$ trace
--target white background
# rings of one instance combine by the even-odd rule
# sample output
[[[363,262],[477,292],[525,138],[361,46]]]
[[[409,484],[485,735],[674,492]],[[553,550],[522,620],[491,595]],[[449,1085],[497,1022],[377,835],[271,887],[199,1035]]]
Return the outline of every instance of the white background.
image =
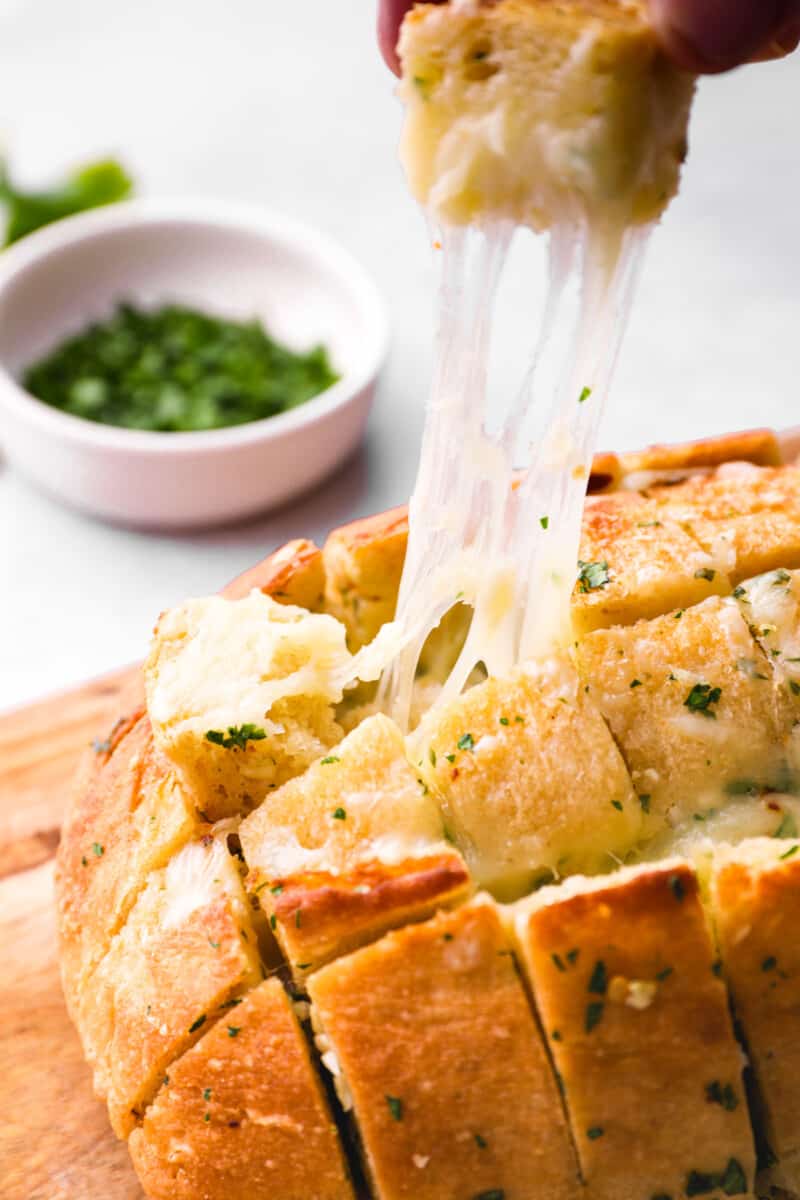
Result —
[[[232,529],[184,537],[147,535],[114,529],[61,509],[33,491],[0,461],[0,708],[11,706],[139,657],[158,611],[188,595],[211,591],[284,540],[295,535],[321,536],[337,522],[405,500],[413,481],[430,361],[433,274],[424,225],[407,195],[395,154],[401,112],[373,43],[373,0],[97,0],[0,0],[0,124],[14,169],[28,182],[39,182],[92,154],[120,153],[146,192],[219,196],[259,202],[310,221],[341,240],[372,272],[388,301],[394,342],[364,451],[336,479],[292,508]],[[751,67],[702,84],[693,119],[692,147],[682,192],[654,239],[604,427],[603,446],[621,448],[763,424],[798,423],[800,133],[800,58],[777,64]],[[512,387],[519,367],[514,356],[530,343],[541,284],[541,249],[530,240],[506,282],[496,363],[499,388]]]

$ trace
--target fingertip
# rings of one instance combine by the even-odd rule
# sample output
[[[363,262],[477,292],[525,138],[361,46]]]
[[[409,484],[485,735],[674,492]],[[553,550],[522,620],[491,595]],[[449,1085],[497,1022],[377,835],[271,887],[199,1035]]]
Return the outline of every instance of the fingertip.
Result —
[[[750,60],[772,41],[781,23],[781,0],[649,0],[650,19],[670,57],[684,69],[699,73],[717,73],[728,70]]]

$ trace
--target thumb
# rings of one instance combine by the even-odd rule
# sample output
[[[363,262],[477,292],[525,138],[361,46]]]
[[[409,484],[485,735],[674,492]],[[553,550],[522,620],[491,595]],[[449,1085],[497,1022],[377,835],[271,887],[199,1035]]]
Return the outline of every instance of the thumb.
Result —
[[[796,0],[649,0],[650,18],[667,51],[678,65],[695,72],[714,73],[726,70],[760,56],[773,47],[791,48],[791,38],[784,44],[782,40],[800,16],[800,3]]]

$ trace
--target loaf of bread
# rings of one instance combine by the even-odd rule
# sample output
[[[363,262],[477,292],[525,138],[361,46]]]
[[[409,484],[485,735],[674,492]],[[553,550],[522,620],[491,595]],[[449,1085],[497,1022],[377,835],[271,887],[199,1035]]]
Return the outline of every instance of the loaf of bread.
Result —
[[[160,618],[147,668],[147,705],[98,738],[76,783],[59,853],[57,883],[63,986],[100,1094],[152,1200],[202,1200],[454,1197],[613,1200],[800,1196],[800,975],[795,928],[800,918],[800,804],[796,756],[800,681],[800,585],[787,521],[800,499],[798,468],[775,463],[775,439],[762,435],[598,460],[582,533],[596,570],[582,571],[573,599],[577,641],[571,658],[529,664],[510,677],[479,680],[461,696],[426,712],[441,683],[439,654],[418,681],[421,721],[406,739],[351,675],[357,651],[392,616],[407,531],[402,511],[337,530],[321,551],[307,543],[279,552],[215,599],[192,602]],[[640,478],[647,493],[609,487]],[[756,462],[724,462],[726,447]],[[441,642],[462,637],[457,621]]]

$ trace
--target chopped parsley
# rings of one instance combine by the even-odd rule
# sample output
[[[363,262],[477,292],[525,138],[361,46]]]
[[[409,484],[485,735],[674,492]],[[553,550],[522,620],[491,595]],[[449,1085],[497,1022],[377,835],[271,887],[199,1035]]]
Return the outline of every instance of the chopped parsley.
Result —
[[[260,420],[296,408],[328,388],[338,378],[321,344],[299,354],[271,338],[258,320],[238,322],[171,303],[152,310],[122,303],[114,313],[62,341],[52,352],[26,370],[23,383],[38,399],[73,416],[112,426],[169,433],[218,429]]]
[[[578,402],[583,403],[591,396],[592,392],[592,388],[588,386],[584,385],[579,395]]]
[[[542,529],[547,531],[549,524],[549,516],[542,516],[539,520]]]
[[[783,814],[780,824],[772,836],[781,839],[786,838],[793,838],[798,836],[798,830],[797,823],[792,813],[787,812]]]
[[[711,719],[716,719],[716,713],[711,710],[711,706],[719,702],[722,692],[720,687],[713,687],[709,684],[697,682],[690,690],[683,702],[684,706],[692,712],[700,714]]]
[[[643,812],[647,814],[650,810],[651,794],[639,794],[638,798]]]
[[[738,1106],[739,1102],[733,1087],[730,1083],[722,1085],[719,1080],[714,1080],[705,1086],[706,1099],[708,1103],[718,1104],[727,1111],[734,1111]]]
[[[269,922],[271,930],[275,930],[277,926],[277,917],[274,913],[270,915]]]
[[[399,1122],[403,1120],[404,1110],[403,1102],[400,1098],[386,1094],[385,1099],[391,1116],[394,1121]]]
[[[684,900],[686,892],[684,882],[680,875],[673,873],[668,878],[668,885],[676,900],[681,903]]]
[[[246,723],[241,725],[228,727],[227,734],[219,730],[208,730],[205,735],[206,740],[225,749],[245,749],[249,741],[258,741],[266,738],[266,733],[264,729],[251,723]]]
[[[339,757],[334,755],[330,755],[322,758],[321,761],[321,765],[329,765],[335,763],[337,763],[341,761]]]
[[[777,967],[777,958],[773,955],[769,955],[761,962],[761,970],[764,972],[769,972],[773,970]]]
[[[600,1138],[604,1135],[604,1131],[603,1127],[597,1126],[587,1128],[587,1137],[591,1140],[596,1140]]]
[[[190,1034],[195,1032],[201,1028],[205,1023],[207,1019],[206,1014],[202,1014],[193,1022],[188,1031]]]
[[[479,1133],[475,1133],[474,1138],[476,1145],[481,1149],[487,1148],[488,1144],[487,1140]]]
[[[92,851],[95,856],[100,857],[104,854],[104,846],[96,842],[92,846]]]
[[[204,1122],[209,1123],[211,1119],[209,1111],[204,1114]]]
[[[733,589],[732,594],[734,598],[739,599],[746,596],[746,588],[740,585]]]
[[[602,960],[598,960],[593,969],[588,985],[588,991],[595,994],[604,995],[607,990],[607,974],[605,965]]]
[[[446,760],[447,761],[452,764],[455,760],[455,755],[454,753],[452,754],[448,754],[445,756]]]
[[[270,887],[270,892],[275,895],[280,895],[283,891],[283,884],[277,884]]]
[[[637,678],[634,678],[629,685],[631,689],[637,688],[643,686],[642,681]]]
[[[560,972],[565,972],[566,968],[563,961],[560,956],[556,953],[551,953],[551,959],[553,963]]]
[[[714,580],[716,574],[716,570],[706,567],[702,567],[694,572],[694,579],[702,579],[710,582]]]
[[[578,560],[578,571],[577,584],[580,592],[585,593],[605,587],[610,581],[609,567],[606,561],[589,562]]]
[[[562,1041],[562,1034],[558,1029],[554,1029],[551,1034],[551,1039],[558,1042]]]
[[[345,820],[347,815],[346,811],[343,807],[339,806],[334,810],[332,815],[334,820]]]
[[[623,811],[623,805],[620,801],[615,799],[611,801],[612,807],[621,812]]]
[[[748,1189],[746,1175],[740,1163],[734,1158],[730,1158],[724,1172],[710,1173],[692,1170],[687,1177],[685,1185],[685,1193],[687,1197],[692,1197],[709,1194],[719,1190],[730,1196],[746,1194]]]
[[[800,846],[796,844],[791,847],[784,853],[779,856],[779,860],[784,860],[788,859],[792,857],[797,853]]]
[[[431,765],[435,768],[437,761],[437,757],[435,749],[432,746],[429,750],[429,760]]]
[[[302,922],[302,911],[299,907],[295,912],[294,920],[295,928],[301,928]]]
[[[656,981],[662,982],[675,972],[673,966],[667,966],[657,973],[655,977]]]
[[[214,949],[219,949],[221,942],[213,940],[209,935],[208,940],[210,946]]]
[[[471,733],[467,732],[460,737],[457,743],[457,749],[464,751],[473,751],[475,744],[474,739]]]
[[[499,723],[504,726],[508,726],[510,723],[508,718],[506,717],[500,717],[499,719]]]
[[[789,679],[788,682],[788,686],[793,695],[800,695],[800,684],[797,680]]]
[[[212,1093],[212,1088],[208,1087],[203,1090],[203,1098],[205,1101],[209,1101],[211,1097]]]
[[[567,952],[566,957],[568,962],[572,965],[576,962],[579,956],[580,952],[579,948],[572,948]]]
[[[602,1018],[604,1010],[604,1001],[592,1001],[587,1005],[585,1015],[585,1029],[587,1033],[591,1032],[599,1023]]]
[[[237,1027],[232,1025],[228,1025],[227,1029],[229,1037],[234,1038],[238,1036],[241,1031],[242,1027]]]

